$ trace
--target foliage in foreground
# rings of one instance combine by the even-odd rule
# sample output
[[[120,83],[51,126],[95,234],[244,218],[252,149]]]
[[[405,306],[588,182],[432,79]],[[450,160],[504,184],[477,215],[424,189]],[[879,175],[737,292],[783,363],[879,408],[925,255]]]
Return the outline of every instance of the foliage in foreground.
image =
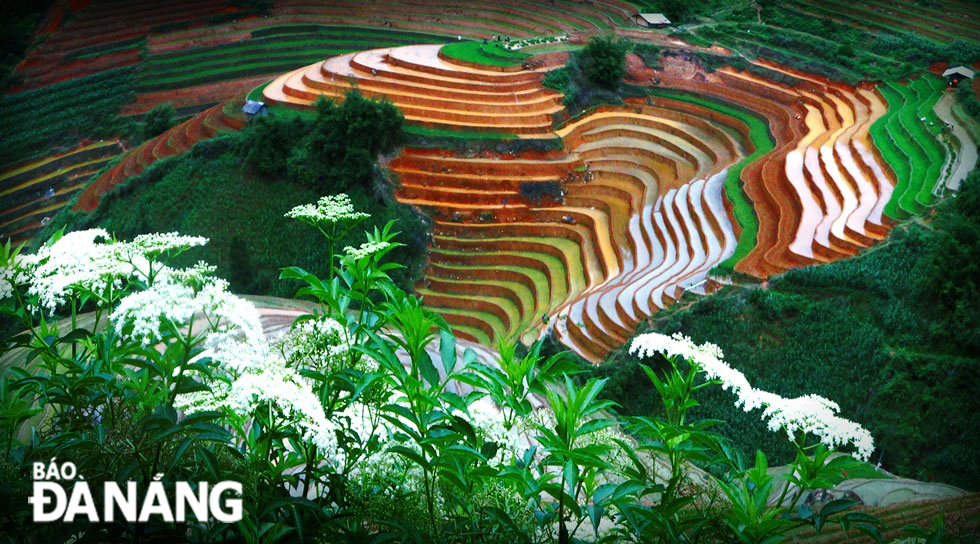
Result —
[[[638,337],[631,349],[641,357],[667,363],[665,373],[643,368],[667,410],[663,417],[614,418],[613,403],[601,399],[606,380],[593,379],[574,387],[562,356],[544,358],[536,347],[523,357],[502,345],[497,361],[479,361],[471,349],[460,349],[444,321],[394,285],[383,260],[397,245],[391,222],[332,260],[326,279],[293,267],[281,273],[304,284],[297,294],[315,302],[314,312],[298,317],[287,332],[267,338],[254,307],[231,293],[206,264],[181,269],[168,266],[174,256],[204,244],[206,239],[173,234],[141,236],[131,242],[114,242],[101,230],[78,231],[53,240],[33,256],[5,247],[0,297],[3,312],[25,331],[9,339],[2,385],[5,503],[10,506],[0,520],[8,535],[39,529],[30,523],[25,490],[31,461],[73,461],[89,483],[134,481],[143,490],[157,473],[171,495],[176,482],[238,480],[244,484],[244,519],[231,525],[203,521],[95,524],[83,521],[42,526],[38,539],[81,533],[81,541],[178,539],[198,542],[243,541],[578,542],[779,542],[796,526],[822,527],[832,520],[881,541],[878,519],[848,510],[855,502],[844,498],[808,507],[803,500],[812,490],[832,488],[861,464],[848,456],[831,456],[834,447],[854,448],[862,459],[874,448],[867,430],[838,416],[836,404],[815,394],[790,399],[752,387],[741,373],[726,364],[717,346],[654,334]],[[736,394],[743,410],[761,409],[770,428],[789,437],[798,455],[784,476],[769,475],[767,457],[759,451],[751,464],[711,429],[718,421],[693,419],[698,396],[716,384]],[[366,218],[342,195],[295,208],[288,214],[320,231],[330,245]],[[711,468],[711,475],[693,467],[692,461]],[[68,312],[62,321],[52,319],[52,312]]]

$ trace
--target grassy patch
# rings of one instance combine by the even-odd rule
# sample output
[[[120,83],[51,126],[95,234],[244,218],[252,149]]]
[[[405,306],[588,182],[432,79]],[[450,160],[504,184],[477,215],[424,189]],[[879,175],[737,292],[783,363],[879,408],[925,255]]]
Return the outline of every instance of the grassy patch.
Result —
[[[520,65],[531,56],[519,51],[509,51],[497,42],[484,43],[472,41],[456,41],[442,47],[441,52],[451,58],[467,62],[492,66],[508,67]]]

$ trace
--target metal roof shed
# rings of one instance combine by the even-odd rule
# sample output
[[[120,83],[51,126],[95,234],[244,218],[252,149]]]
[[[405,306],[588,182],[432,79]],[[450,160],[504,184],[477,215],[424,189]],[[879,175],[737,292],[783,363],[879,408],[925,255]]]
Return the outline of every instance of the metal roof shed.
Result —
[[[259,101],[249,100],[248,99],[242,108],[243,112],[250,117],[257,115],[265,115],[268,111],[267,105],[263,102]]]
[[[637,13],[633,18],[635,23],[641,26],[649,28],[662,28],[672,24],[666,16],[661,13]]]

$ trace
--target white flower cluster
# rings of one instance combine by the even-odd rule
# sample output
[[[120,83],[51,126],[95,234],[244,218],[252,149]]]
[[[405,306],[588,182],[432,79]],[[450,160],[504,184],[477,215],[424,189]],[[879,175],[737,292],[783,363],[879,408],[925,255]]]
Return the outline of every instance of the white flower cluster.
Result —
[[[354,222],[371,216],[369,214],[355,211],[348,195],[342,193],[337,195],[321,197],[316,204],[306,204],[297,206],[285,214],[286,217],[294,218],[314,223],[321,223],[334,224],[344,222]]]
[[[12,296],[14,292],[15,285],[21,283],[24,275],[18,263],[10,263],[4,265],[0,272],[0,301],[4,300]]]
[[[225,332],[210,335],[204,352],[197,358],[210,358],[211,379],[203,379],[211,390],[185,394],[178,397],[176,404],[182,411],[223,410],[232,415],[248,420],[260,409],[272,409],[278,424],[292,425],[306,441],[317,445],[321,454],[336,469],[342,469],[347,461],[346,452],[339,446],[337,432],[354,432],[364,443],[376,433],[369,408],[356,403],[345,410],[328,417],[311,381],[299,374],[297,367],[308,367],[311,357],[320,357],[325,361],[344,356],[349,349],[343,327],[332,319],[321,317],[314,320],[303,321],[287,334],[271,343],[265,340],[257,318],[254,323],[256,334],[237,335]],[[384,459],[374,459],[369,465],[385,466]],[[243,330],[251,324],[236,323],[236,327]],[[220,296],[204,300],[222,302]],[[388,433],[384,429],[379,438],[388,438]]]
[[[204,237],[183,235],[176,232],[169,233],[154,233],[138,235],[132,241],[125,244],[131,254],[137,254],[147,258],[158,256],[161,254],[177,249],[186,249],[192,247],[207,245],[208,239]]]
[[[384,241],[370,241],[362,244],[357,248],[349,246],[345,247],[345,252],[347,256],[352,258],[355,260],[360,260],[376,254],[392,246],[391,243]]]
[[[829,448],[851,445],[855,448],[857,457],[866,461],[874,449],[873,438],[860,424],[838,417],[839,405],[818,395],[808,395],[792,399],[787,399],[773,393],[753,388],[741,372],[731,367],[722,360],[723,355],[719,347],[709,343],[698,346],[680,333],[670,336],[654,333],[637,336],[630,348],[631,353],[647,356],[662,352],[666,356],[682,356],[711,379],[720,381],[724,389],[732,391],[737,397],[736,404],[747,411],[763,407],[763,418],[767,419],[770,430],[784,429],[792,441],[798,432],[816,435]]]
[[[27,255],[20,258],[16,269],[18,278],[8,271],[4,274],[4,281],[14,280],[29,284],[28,295],[37,296],[41,307],[51,313],[66,302],[68,295],[80,289],[101,292],[111,284],[116,285],[123,279],[131,277],[141,272],[145,275],[150,260],[167,251],[207,244],[207,238],[180,235],[176,233],[139,235],[131,242],[114,242],[104,229],[90,229],[66,234],[52,244],[41,248],[35,255]],[[7,289],[0,285],[0,294],[6,293]]]
[[[293,328],[278,338],[274,344],[291,367],[303,366],[322,372],[336,371],[349,362],[350,347],[347,333],[342,325],[335,320],[324,316],[295,323]],[[369,369],[362,365],[357,369],[368,372],[376,370],[376,365]],[[361,357],[361,362],[368,358]]]
[[[110,320],[121,333],[128,337],[140,340],[144,346],[162,340],[162,330],[168,326],[182,328],[190,323],[198,314],[209,319],[215,327],[215,332],[242,332],[248,340],[262,337],[262,331],[257,310],[249,301],[233,295],[227,291],[227,281],[208,277],[200,287],[179,281],[185,276],[165,274],[147,289],[125,296],[110,316]]]
[[[109,234],[104,229],[91,229],[69,233],[51,245],[42,247],[35,255],[24,256],[22,263],[30,284],[28,295],[37,296],[41,307],[52,313],[61,305],[65,303],[69,294],[80,286],[96,291],[104,290],[109,283],[132,273],[132,266],[120,259],[112,244],[101,243],[97,240],[110,240]]]

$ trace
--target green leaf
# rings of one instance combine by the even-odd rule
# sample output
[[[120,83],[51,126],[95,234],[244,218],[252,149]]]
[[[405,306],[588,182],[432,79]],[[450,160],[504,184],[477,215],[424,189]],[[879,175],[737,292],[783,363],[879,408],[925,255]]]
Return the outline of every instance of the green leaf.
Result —
[[[481,447],[480,452],[486,459],[490,459],[496,456],[499,450],[500,446],[497,442],[486,441]]]
[[[421,377],[430,385],[437,385],[440,381],[439,373],[432,361],[431,355],[425,350],[421,350],[416,362],[418,366]]]
[[[452,373],[457,362],[456,345],[456,341],[451,331],[443,329],[439,329],[440,339],[440,354],[444,370],[447,376]]]
[[[861,523],[863,524],[854,524],[853,528],[863,533],[871,538],[878,544],[883,544],[883,538],[879,528],[875,526]]]
[[[387,449],[388,452],[398,454],[415,463],[426,471],[430,471],[431,465],[421,454],[403,446],[392,446]]]
[[[848,509],[860,503],[857,500],[842,498],[831,501],[823,506],[814,521],[815,527],[817,531],[820,531],[830,516]]]

